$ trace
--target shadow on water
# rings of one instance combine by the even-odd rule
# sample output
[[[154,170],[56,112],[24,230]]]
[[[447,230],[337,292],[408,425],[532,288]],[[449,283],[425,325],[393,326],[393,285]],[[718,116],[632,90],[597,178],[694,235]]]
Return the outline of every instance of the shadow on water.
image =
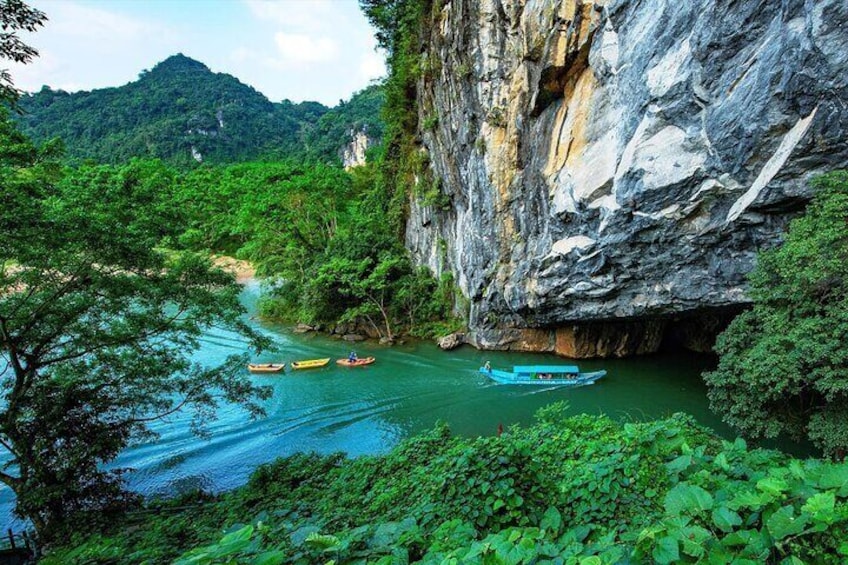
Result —
[[[217,492],[243,484],[257,465],[301,451],[327,453],[342,451],[352,456],[384,453],[409,436],[432,428],[439,421],[446,422],[455,433],[467,436],[496,435],[499,426],[532,424],[536,410],[557,401],[567,401],[570,413],[604,414],[621,421],[645,421],[684,411],[729,440],[736,436],[710,410],[701,373],[715,365],[714,356],[678,352],[628,359],[580,361],[581,370],[607,369],[608,375],[592,386],[573,388],[553,387],[530,391],[521,386],[495,385],[477,370],[489,360],[493,367],[565,362],[550,354],[481,352],[467,346],[445,353],[429,342],[409,342],[391,347],[365,342],[354,345],[319,334],[293,335],[289,327],[265,324],[251,318],[250,323],[274,339],[279,351],[262,355],[257,362],[277,362],[329,357],[333,360],[327,367],[275,374],[251,376],[256,382],[272,386],[273,395],[265,404],[267,416],[254,421],[238,406],[223,406],[210,426],[211,437],[203,440],[190,434],[188,414],[178,414],[156,424],[159,440],[134,446],[124,452],[114,464],[135,469],[128,477],[131,488],[148,495],[171,495],[197,487]],[[211,365],[247,348],[238,336],[217,330],[206,335],[195,358]],[[336,365],[335,360],[345,356],[352,347],[361,356],[376,356],[377,362],[370,366],[349,368]],[[12,493],[0,489],[0,514],[11,527]],[[249,284],[242,295],[249,312],[255,312],[259,286]],[[811,453],[787,444],[774,444],[801,456]]]

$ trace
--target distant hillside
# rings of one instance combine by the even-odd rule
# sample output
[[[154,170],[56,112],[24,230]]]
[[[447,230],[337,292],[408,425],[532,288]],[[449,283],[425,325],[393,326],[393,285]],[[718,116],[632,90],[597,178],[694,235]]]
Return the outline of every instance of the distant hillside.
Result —
[[[382,139],[384,127],[381,117],[382,108],[385,100],[384,89],[379,86],[371,86],[357,93],[347,102],[342,102],[322,115],[315,124],[305,125],[302,138],[309,154],[325,161],[329,158],[337,158],[340,146],[338,141],[343,139],[345,144],[349,143],[354,132],[365,132],[370,140],[377,141]]]
[[[380,87],[370,87],[334,109],[315,102],[292,103],[288,100],[273,104],[262,94],[228,74],[214,73],[202,63],[180,54],[171,57],[142,73],[138,80],[124,86],[70,94],[45,87],[39,92],[25,97],[20,101],[25,114],[19,118],[22,130],[37,142],[60,136],[65,142],[69,159],[77,161],[88,159],[103,163],[121,163],[132,157],[157,157],[179,165],[197,162],[228,163],[264,158],[309,158],[327,162],[336,162],[343,147],[350,142],[352,130],[366,130],[371,138],[381,134],[380,111],[383,96]]]

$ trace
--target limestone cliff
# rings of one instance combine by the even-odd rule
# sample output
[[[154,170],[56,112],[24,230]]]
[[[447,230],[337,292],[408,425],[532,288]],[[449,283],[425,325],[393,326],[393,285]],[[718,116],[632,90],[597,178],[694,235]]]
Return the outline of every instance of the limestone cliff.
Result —
[[[848,3],[843,0],[452,0],[435,3],[422,54],[423,73],[418,89],[420,136],[443,195],[437,209],[413,197],[406,241],[418,261],[438,273],[449,269],[470,303],[471,341],[481,347],[554,351],[573,356],[622,355],[652,351],[672,328],[687,341],[708,348],[702,327],[720,328],[723,310],[746,303],[746,276],[759,249],[777,244],[789,220],[801,210],[810,196],[807,180],[817,173],[848,166]]]

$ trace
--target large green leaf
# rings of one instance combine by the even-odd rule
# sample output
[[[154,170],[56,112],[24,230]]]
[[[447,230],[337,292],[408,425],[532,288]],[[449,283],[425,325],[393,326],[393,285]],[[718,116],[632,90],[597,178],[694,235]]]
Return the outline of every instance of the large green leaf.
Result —
[[[340,542],[339,538],[335,536],[316,533],[312,533],[306,538],[305,543],[309,546],[324,551],[330,551],[334,550],[339,546]]]
[[[799,534],[804,530],[807,524],[807,518],[804,516],[795,516],[793,506],[787,505],[772,514],[766,521],[766,525],[771,536],[776,540],[781,540],[786,537]]]
[[[757,488],[762,491],[771,495],[779,495],[789,490],[789,485],[785,480],[775,477],[769,476],[757,482]]]
[[[773,500],[774,497],[770,494],[766,493],[750,491],[746,490],[739,493],[730,501],[729,506],[732,508],[749,508],[753,510],[759,509]]]
[[[818,493],[809,498],[806,503],[802,506],[802,511],[810,514],[815,521],[820,521],[830,523],[836,517],[834,512],[836,500],[833,492],[825,492],[823,493]]]
[[[742,525],[742,519],[739,514],[723,506],[722,506],[715,509],[712,514],[712,521],[718,528],[725,532],[730,532],[737,526]]]
[[[252,565],[280,565],[286,561],[286,553],[279,550],[274,550],[265,552],[259,555],[253,560]]]
[[[550,507],[545,513],[540,524],[541,529],[550,531],[552,535],[557,536],[562,527],[562,516],[558,509],[554,507]]]
[[[709,492],[699,486],[682,483],[677,485],[668,492],[665,499],[665,508],[668,513],[673,516],[677,516],[684,513],[694,515],[706,510],[712,509],[713,503],[713,497]]]
[[[659,540],[652,553],[655,562],[662,565],[676,562],[680,559],[680,555],[678,547],[678,541],[674,538],[670,536],[666,536]]]
[[[823,468],[817,484],[824,489],[837,489],[838,496],[848,496],[848,464],[832,464]]]
[[[225,545],[239,542],[249,540],[253,534],[255,527],[252,525],[247,525],[225,535],[220,541],[220,545]]]

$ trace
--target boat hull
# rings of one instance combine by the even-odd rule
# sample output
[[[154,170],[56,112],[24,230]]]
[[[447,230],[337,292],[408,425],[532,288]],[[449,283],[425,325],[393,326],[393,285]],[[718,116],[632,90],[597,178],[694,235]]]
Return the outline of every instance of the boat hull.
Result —
[[[291,363],[292,369],[299,370],[303,369],[316,368],[323,367],[329,364],[331,358],[326,358],[322,359],[318,359],[301,361],[295,361]]]
[[[248,364],[247,368],[251,373],[258,374],[277,373],[283,370],[286,364]]]
[[[374,363],[376,359],[373,357],[367,357],[358,359],[352,362],[347,359],[341,359],[337,360],[337,364],[344,366],[350,367],[363,366],[368,365]]]
[[[489,369],[482,367],[479,372],[500,384],[513,384],[543,386],[582,386],[591,384],[607,374],[604,370],[593,372],[571,374],[562,377],[540,378],[538,373],[517,373],[495,369]]]

